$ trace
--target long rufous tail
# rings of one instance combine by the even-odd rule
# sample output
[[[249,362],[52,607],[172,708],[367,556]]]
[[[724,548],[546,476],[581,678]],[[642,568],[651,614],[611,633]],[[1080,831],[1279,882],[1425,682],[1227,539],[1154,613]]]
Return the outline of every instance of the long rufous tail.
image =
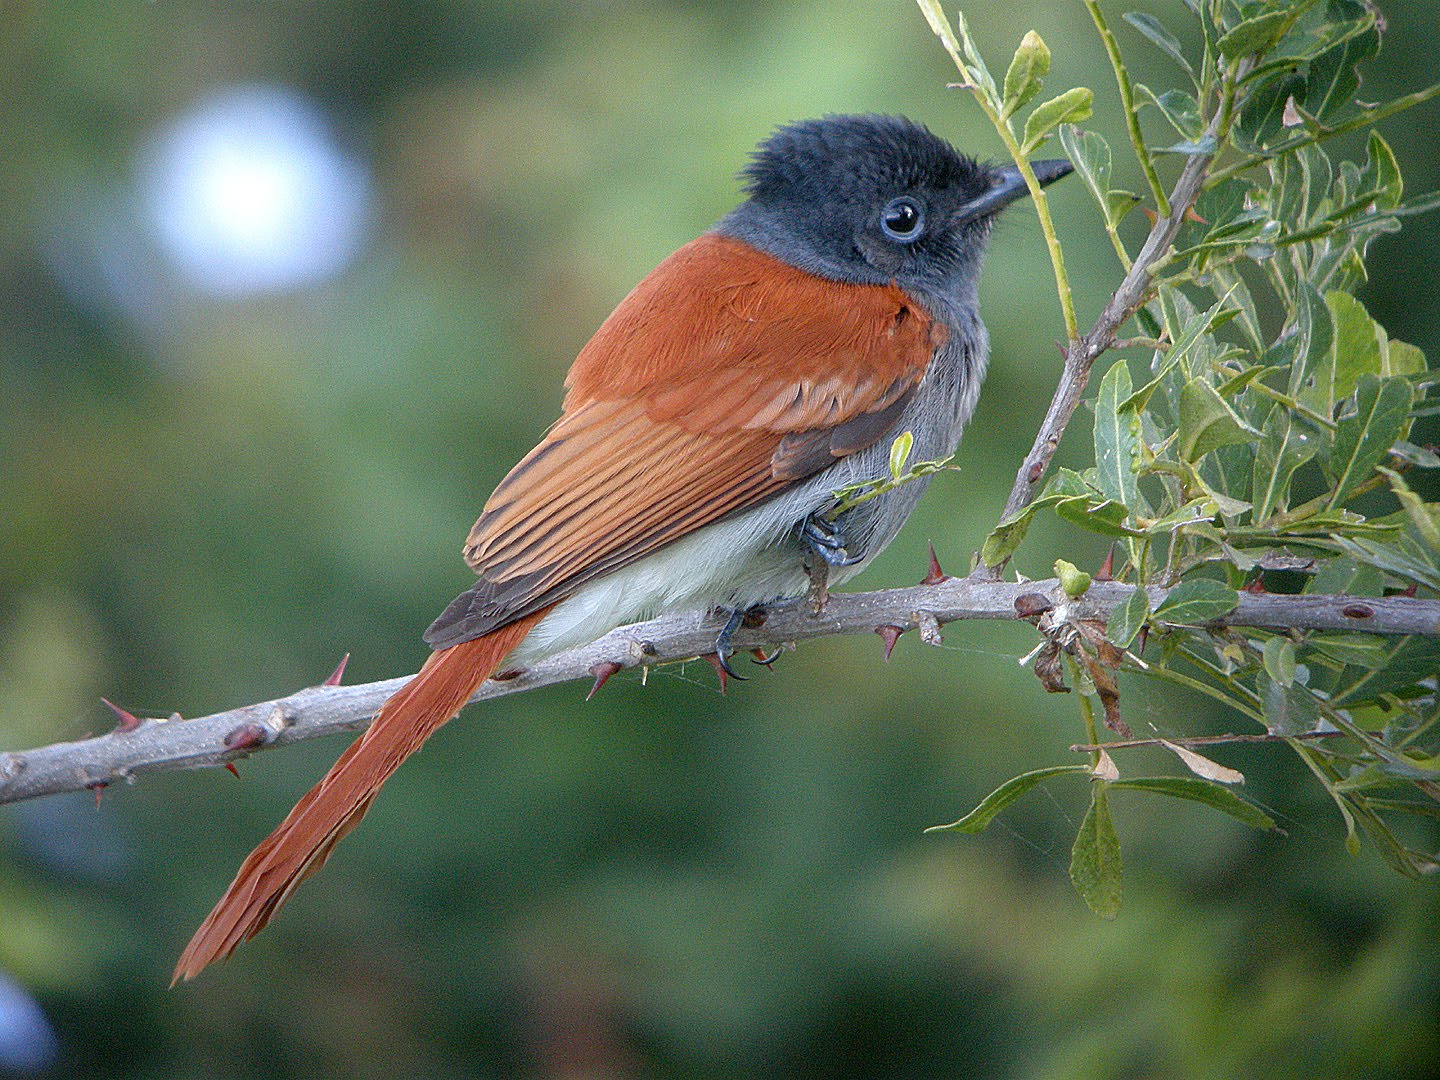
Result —
[[[458,712],[501,661],[548,611],[547,607],[480,637],[434,652],[413,679],[387,701],[369,727],[275,829],[244,861],[231,885],[195,933],[177,963],[172,983],[193,978],[212,962],[229,956],[240,944],[256,935],[304,879],[322,866],[337,843],[358,823],[387,779],[435,731]]]

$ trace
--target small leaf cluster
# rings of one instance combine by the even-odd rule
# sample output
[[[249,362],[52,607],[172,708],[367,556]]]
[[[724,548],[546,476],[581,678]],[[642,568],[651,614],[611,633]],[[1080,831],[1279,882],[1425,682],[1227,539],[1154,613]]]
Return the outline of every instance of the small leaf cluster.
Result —
[[[1383,104],[1357,102],[1361,65],[1377,56],[1382,37],[1374,7],[1356,0],[1186,0],[1192,22],[1177,33],[1152,14],[1127,14],[1133,45],[1157,47],[1174,65],[1177,87],[1157,88],[1131,83],[1120,45],[1095,0],[1085,0],[1114,65],[1139,184],[1116,184],[1128,160],[1071,114],[1052,126],[1094,201],[1123,271],[1134,264],[1124,225],[1149,200],[1151,220],[1185,214],[1172,246],[1144,268],[1151,277],[1127,344],[1148,353],[1148,365],[1113,361],[1094,392],[1093,467],[1058,470],[1034,500],[1001,522],[985,540],[980,560],[995,568],[1014,557],[1036,515],[1045,512],[1111,540],[1114,578],[1171,590],[1154,610],[1143,587],[1111,615],[1105,638],[1127,654],[1125,667],[1217,699],[1279,741],[1288,741],[1335,801],[1353,850],[1364,832],[1394,867],[1410,875],[1436,866],[1436,853],[1411,850],[1391,828],[1395,810],[1437,815],[1440,806],[1440,637],[1382,637],[1361,632],[1244,630],[1218,625],[1246,589],[1360,598],[1440,595],[1440,502],[1428,501],[1440,457],[1415,436],[1417,420],[1440,414],[1440,375],[1415,346],[1391,338],[1358,298],[1369,246],[1408,216],[1440,206],[1436,195],[1407,200],[1398,164],[1374,122],[1440,94],[1440,84]],[[1077,844],[1071,877],[1096,912],[1112,915],[1119,901],[1119,852],[1105,791],[1126,785],[1106,774],[1097,755],[1089,768],[1094,796]],[[1011,64],[1000,100],[1018,110],[1050,62],[1028,35]],[[1205,181],[1193,205],[1171,206],[1159,173],[1203,158]],[[1057,771],[1041,770],[1009,782],[951,829],[980,828],[1006,802]],[[1201,774],[1184,782],[1223,791],[1212,803],[1239,815],[1259,811]],[[1369,128],[1356,161],[1332,156],[1333,137]],[[1196,796],[1151,785],[1145,790],[1190,798]],[[1022,151],[1034,150],[1028,123]]]

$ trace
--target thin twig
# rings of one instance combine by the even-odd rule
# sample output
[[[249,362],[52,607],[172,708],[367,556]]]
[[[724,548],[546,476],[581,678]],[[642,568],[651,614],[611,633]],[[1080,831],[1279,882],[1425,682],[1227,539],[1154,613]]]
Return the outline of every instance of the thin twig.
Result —
[[[1312,731],[1294,735],[1285,735],[1266,733],[1230,734],[1212,736],[1135,739],[1088,744],[1072,744],[1068,749],[1073,752],[1091,752],[1150,747],[1161,748],[1172,745],[1189,749],[1200,747],[1233,744],[1290,742],[1294,740],[1319,740],[1341,737],[1346,733],[1338,731]]]

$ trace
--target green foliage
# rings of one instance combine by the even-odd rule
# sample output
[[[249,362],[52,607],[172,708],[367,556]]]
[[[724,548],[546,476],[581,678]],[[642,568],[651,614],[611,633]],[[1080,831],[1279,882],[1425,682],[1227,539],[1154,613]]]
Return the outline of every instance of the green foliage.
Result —
[[[1093,728],[1091,696],[1103,699],[1111,726],[1121,728],[1108,671],[1121,667],[1216,697],[1295,749],[1338,807],[1352,849],[1363,832],[1394,868],[1411,875],[1433,866],[1435,854],[1408,849],[1393,818],[1406,809],[1431,813],[1440,794],[1440,641],[1435,636],[1383,638],[1339,631],[1218,628],[1239,601],[1238,586],[1327,595],[1440,595],[1440,503],[1426,500],[1440,456],[1410,441],[1414,420],[1440,412],[1440,376],[1411,344],[1391,339],[1358,298],[1369,244],[1438,200],[1406,200],[1398,161],[1379,131],[1369,130],[1360,162],[1333,155],[1327,141],[1439,94],[1440,85],[1377,105],[1356,102],[1361,67],[1381,46],[1376,11],[1358,0],[1206,0],[1189,4],[1196,23],[1179,33],[1153,14],[1127,13],[1124,21],[1177,65],[1186,85],[1162,89],[1132,83],[1120,47],[1096,2],[1086,2],[1113,64],[1136,165],[1149,183],[1160,219],[1171,212],[1156,163],[1202,156],[1209,173],[1170,250],[1151,266],[1143,301],[1132,314],[1137,341],[1151,350],[1148,372],[1137,390],[1127,359],[1111,362],[1093,395],[1093,468],[1058,471],[1035,500],[1000,523],[984,542],[981,561],[996,568],[1015,555],[1040,510],[1117,542],[1116,579],[1170,590],[1155,608],[1141,588],[1111,615],[1104,634],[1071,632],[1067,651],[1082,657],[1095,685],[1082,687],[1082,715]],[[1124,788],[1201,801],[1264,829],[1274,821],[1208,777],[1126,780],[1096,753],[1092,801],[1074,848],[1070,877],[1092,911],[1113,918],[1120,899],[1120,855],[1105,790]],[[1119,229],[1138,197],[1113,186],[1117,159],[1103,135],[1074,126],[1091,108],[1091,93],[1080,88],[1056,96],[1030,113],[1018,151],[1028,155],[1055,129],[1092,198],[1123,271],[1134,258]],[[973,79],[971,89],[1002,129],[1033,92],[1037,38],[1028,34],[1013,59],[1001,107],[986,106],[989,83]],[[982,827],[997,809],[1056,770],[1037,770],[1012,780],[951,828]],[[960,51],[977,66],[979,50],[960,22]],[[1122,651],[1144,647],[1148,626],[1152,658]]]

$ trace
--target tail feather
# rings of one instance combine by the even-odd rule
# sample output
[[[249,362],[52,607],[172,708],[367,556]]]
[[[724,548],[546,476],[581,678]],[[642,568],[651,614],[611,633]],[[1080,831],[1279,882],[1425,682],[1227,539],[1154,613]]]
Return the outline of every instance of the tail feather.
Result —
[[[432,653],[418,674],[386,702],[368,729],[346,750],[325,776],[295,806],[280,825],[247,857],[229,888],[197,930],[178,961],[172,983],[193,978],[210,963],[226,957],[261,930],[302,881],[322,866],[338,842],[358,824],[386,780],[432,733],[454,716],[508,653],[512,651],[549,609],[540,610],[483,636]]]

